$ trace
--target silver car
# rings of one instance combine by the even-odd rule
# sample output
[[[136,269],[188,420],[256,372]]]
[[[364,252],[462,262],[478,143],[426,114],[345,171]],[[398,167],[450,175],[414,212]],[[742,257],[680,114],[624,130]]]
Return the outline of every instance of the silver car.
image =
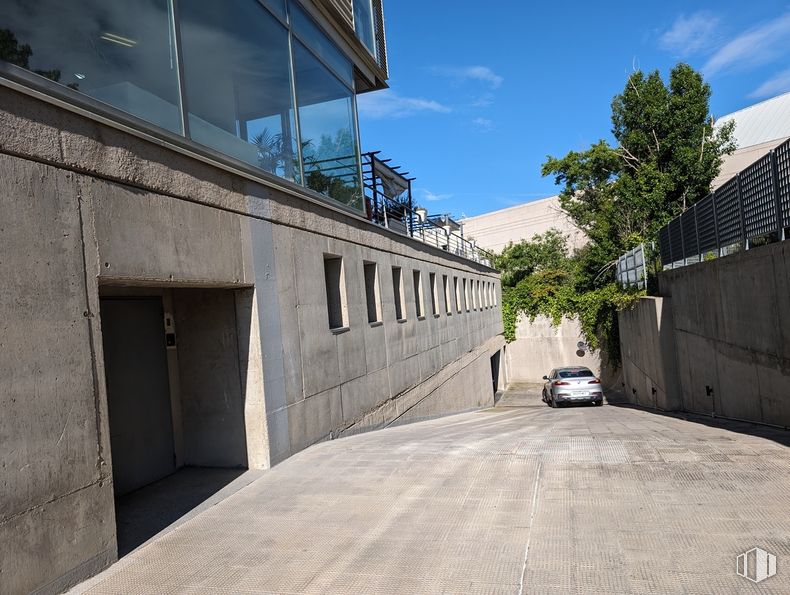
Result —
[[[564,367],[552,370],[549,375],[542,377],[545,381],[542,396],[543,401],[555,408],[564,403],[575,403],[590,402],[597,406],[603,405],[603,394],[600,379],[595,376],[592,371],[585,367]]]

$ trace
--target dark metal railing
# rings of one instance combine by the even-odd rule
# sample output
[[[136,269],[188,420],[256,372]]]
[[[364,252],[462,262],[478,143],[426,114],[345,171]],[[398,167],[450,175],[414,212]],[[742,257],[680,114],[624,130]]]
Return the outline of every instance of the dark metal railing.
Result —
[[[709,195],[692,206],[659,231],[659,246],[663,268],[673,268],[699,261],[711,256],[722,256],[763,243],[787,240],[790,227],[790,139],[774,149]]]
[[[427,210],[414,205],[411,182],[415,179],[406,177],[409,172],[401,172],[399,167],[390,165],[389,160],[378,158],[378,151],[362,154],[363,185],[364,189],[366,214],[369,220],[383,227],[470,260],[492,267],[494,256],[452,229],[458,225],[445,216],[446,225],[439,224],[436,219],[429,216]]]

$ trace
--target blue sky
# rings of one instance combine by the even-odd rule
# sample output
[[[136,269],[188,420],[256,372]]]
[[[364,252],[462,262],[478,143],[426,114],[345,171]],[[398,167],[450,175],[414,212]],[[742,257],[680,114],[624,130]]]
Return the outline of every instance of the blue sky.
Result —
[[[415,176],[415,198],[433,213],[478,214],[518,204],[557,193],[552,179],[540,177],[540,167],[548,153],[559,157],[570,150],[582,150],[600,138],[610,139],[610,102],[634,67],[647,71],[658,68],[664,74],[680,59],[703,71],[713,90],[712,113],[718,117],[790,89],[790,3],[761,0],[747,3],[727,0],[707,3],[670,1],[655,2],[537,2],[510,0],[487,4],[469,0],[389,0],[385,5],[391,88],[359,97],[360,121],[363,150],[380,150]]]

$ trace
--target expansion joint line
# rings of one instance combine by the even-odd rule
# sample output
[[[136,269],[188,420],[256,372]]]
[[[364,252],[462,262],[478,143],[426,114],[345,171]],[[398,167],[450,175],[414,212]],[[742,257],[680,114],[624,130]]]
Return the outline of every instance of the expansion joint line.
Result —
[[[540,487],[540,483],[542,471],[543,456],[542,453],[538,463],[533,490],[533,495],[532,499],[529,526],[524,553],[522,569],[519,585],[518,595],[523,595],[524,591],[524,581],[527,568],[529,551],[532,529],[533,528],[538,507],[538,496]],[[551,435],[556,424],[553,424],[547,435]]]

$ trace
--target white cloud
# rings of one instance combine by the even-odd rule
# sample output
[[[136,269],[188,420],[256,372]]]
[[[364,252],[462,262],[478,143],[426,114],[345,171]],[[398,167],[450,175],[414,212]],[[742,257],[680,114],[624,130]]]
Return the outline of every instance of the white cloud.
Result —
[[[471,104],[472,107],[487,107],[491,106],[494,102],[494,94],[489,92],[481,96],[474,100]]]
[[[425,112],[436,113],[450,113],[453,109],[436,101],[422,98],[400,96],[389,88],[385,90],[358,95],[358,107],[360,115],[372,119],[401,118]]]
[[[700,52],[710,48],[716,42],[719,19],[707,11],[700,11],[688,16],[684,15],[678,16],[670,29],[664,32],[659,38],[659,45],[663,50],[668,51],[680,56],[686,56]]]
[[[473,126],[478,130],[482,132],[491,132],[494,128],[494,122],[488,118],[478,117],[472,120]]]
[[[709,76],[731,68],[745,68],[768,63],[786,53],[790,45],[786,42],[790,34],[790,12],[773,20],[742,33],[719,49],[708,61],[703,68],[704,73]]]
[[[748,97],[761,99],[775,96],[785,92],[790,91],[790,69],[780,72],[770,79],[766,81],[751,93]]]
[[[494,72],[491,68],[484,66],[469,66],[463,67],[442,68],[438,67],[431,69],[434,73],[444,76],[461,80],[471,80],[486,83],[492,88],[498,88],[504,82],[504,78]]]
[[[429,202],[433,202],[446,200],[452,197],[452,194],[438,194],[434,193],[427,189],[420,189],[423,195],[423,199]]]

